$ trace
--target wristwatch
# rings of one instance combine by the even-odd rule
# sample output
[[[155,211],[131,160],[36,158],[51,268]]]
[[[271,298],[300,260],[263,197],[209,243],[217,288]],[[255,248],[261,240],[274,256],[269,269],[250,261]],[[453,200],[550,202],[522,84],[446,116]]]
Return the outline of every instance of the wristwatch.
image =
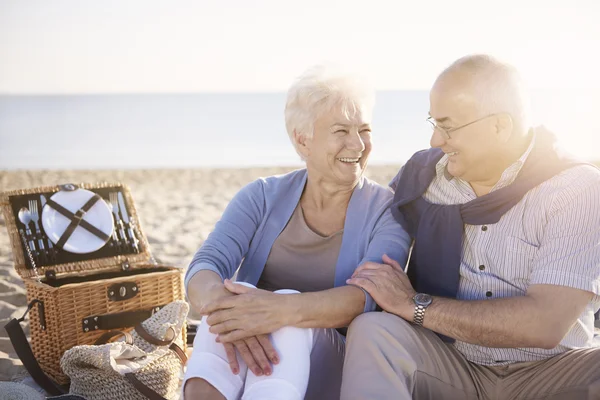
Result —
[[[433,299],[430,295],[423,293],[418,293],[412,298],[415,304],[415,308],[414,313],[413,322],[415,325],[422,326],[423,324],[425,313],[426,308],[432,303]]]

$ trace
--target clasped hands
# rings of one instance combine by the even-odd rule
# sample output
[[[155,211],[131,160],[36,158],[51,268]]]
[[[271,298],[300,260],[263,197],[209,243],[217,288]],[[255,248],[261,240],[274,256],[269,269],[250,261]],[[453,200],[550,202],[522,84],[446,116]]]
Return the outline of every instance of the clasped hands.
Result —
[[[279,357],[270,340],[269,334],[286,325],[284,306],[285,295],[275,294],[271,292],[234,283],[227,279],[224,282],[225,289],[232,295],[218,298],[200,308],[200,314],[207,316],[206,323],[210,326],[209,331],[217,335],[217,341],[223,344],[225,349],[232,372],[237,375],[240,371],[236,353],[236,349],[249,368],[257,376],[272,374],[272,364],[279,363]]]
[[[357,286],[368,292],[379,306],[385,311],[395,314],[411,322],[413,321],[414,303],[412,299],[416,293],[401,265],[396,261],[384,254],[382,258],[383,263],[365,262],[356,269],[351,278],[346,281],[347,284]]]

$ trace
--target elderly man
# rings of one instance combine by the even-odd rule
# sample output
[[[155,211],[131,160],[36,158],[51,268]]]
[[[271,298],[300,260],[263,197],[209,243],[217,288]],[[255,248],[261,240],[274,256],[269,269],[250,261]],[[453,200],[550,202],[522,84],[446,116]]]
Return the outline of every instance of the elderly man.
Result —
[[[526,98],[516,69],[489,56],[477,55],[457,60],[438,77],[430,93],[431,149],[414,154],[391,184],[396,191],[392,210],[395,217],[415,241],[406,275],[397,262],[384,256],[384,264],[367,263],[358,268],[348,282],[368,291],[385,312],[358,315],[349,328],[341,399],[600,399],[600,352],[594,346],[594,314],[600,306],[600,172],[594,167],[573,159],[560,152],[551,133],[542,128],[530,129]]]

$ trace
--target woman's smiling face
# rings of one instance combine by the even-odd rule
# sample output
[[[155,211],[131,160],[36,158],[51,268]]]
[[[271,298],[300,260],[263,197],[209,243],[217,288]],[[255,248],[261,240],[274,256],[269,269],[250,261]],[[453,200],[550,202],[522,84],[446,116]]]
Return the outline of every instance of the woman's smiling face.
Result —
[[[328,112],[323,113],[315,122],[312,138],[303,138],[306,164],[310,172],[316,173],[322,178],[342,185],[356,185],[365,170],[371,150],[371,135],[370,116],[364,113],[360,107],[342,103],[335,106]]]

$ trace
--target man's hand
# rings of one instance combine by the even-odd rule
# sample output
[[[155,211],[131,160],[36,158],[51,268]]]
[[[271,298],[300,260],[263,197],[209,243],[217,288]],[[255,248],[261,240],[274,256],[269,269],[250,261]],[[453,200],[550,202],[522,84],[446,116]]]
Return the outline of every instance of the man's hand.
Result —
[[[276,351],[267,335],[261,335],[230,343],[224,343],[224,345],[232,373],[239,374],[239,364],[236,353],[236,349],[249,368],[256,376],[267,375],[271,375],[272,371],[270,362],[276,365],[279,361]]]
[[[380,264],[372,262],[366,262],[357,268],[350,279],[346,281],[348,284],[360,287],[369,293],[378,305],[388,312],[393,313],[409,321],[413,321],[414,306],[413,297],[416,293],[409,280],[399,263],[384,254],[383,259],[384,264]]]
[[[202,315],[208,315],[207,322],[210,326],[210,332],[217,334],[219,342],[224,343],[237,342],[241,340],[274,332],[284,326],[292,324],[288,320],[291,314],[286,308],[286,301],[287,297],[267,291],[251,288],[233,283],[225,279],[225,287],[237,296],[218,299],[204,306],[200,311]]]

